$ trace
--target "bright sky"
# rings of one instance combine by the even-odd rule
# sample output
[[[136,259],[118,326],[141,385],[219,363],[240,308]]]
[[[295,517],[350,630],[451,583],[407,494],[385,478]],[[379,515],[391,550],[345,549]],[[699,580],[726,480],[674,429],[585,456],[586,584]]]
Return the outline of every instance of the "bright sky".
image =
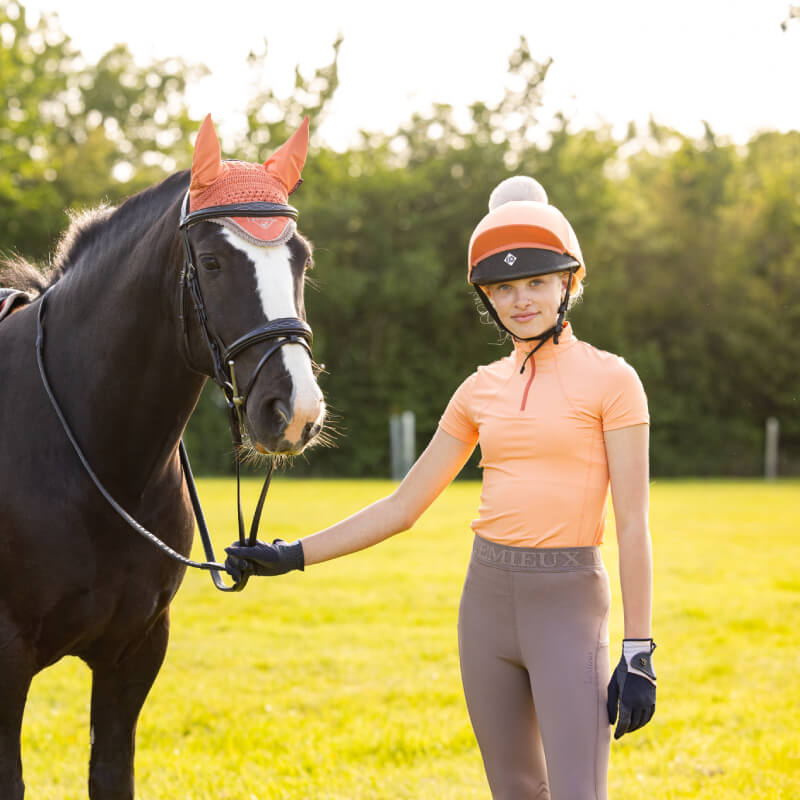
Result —
[[[269,43],[265,81],[280,94],[288,94],[297,64],[305,75],[330,62],[337,32],[345,35],[340,54],[340,86],[329,118],[318,132],[332,147],[346,148],[359,128],[392,131],[415,110],[425,110],[432,101],[464,106],[475,100],[494,102],[503,94],[508,56],[524,34],[536,60],[555,59],[545,84],[545,119],[561,110],[579,126],[610,122],[621,136],[629,120],[644,122],[650,117],[690,134],[701,134],[703,119],[717,132],[741,143],[759,129],[800,129],[800,19],[794,20],[784,33],[779,25],[788,17],[790,0],[497,0],[449,2],[406,0],[396,3],[348,0],[138,0],[134,3],[98,5],[97,0],[21,0],[26,8],[55,11],[74,43],[92,62],[116,42],[126,42],[139,61],[174,56],[208,65],[213,74],[189,92],[190,108],[199,118],[210,111],[222,132],[237,130],[248,95],[247,53]]]

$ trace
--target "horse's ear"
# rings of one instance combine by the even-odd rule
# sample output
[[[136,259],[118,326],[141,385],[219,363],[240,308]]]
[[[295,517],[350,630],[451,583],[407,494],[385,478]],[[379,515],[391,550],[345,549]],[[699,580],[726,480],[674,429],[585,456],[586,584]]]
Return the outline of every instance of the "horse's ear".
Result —
[[[295,189],[300,180],[302,170],[307,156],[309,140],[309,118],[305,117],[303,123],[281,147],[265,162],[264,166],[268,173],[278,178],[290,194]]]
[[[216,180],[222,168],[220,144],[210,114],[208,114],[201,125],[195,144],[191,172],[190,199],[192,207],[199,194]]]

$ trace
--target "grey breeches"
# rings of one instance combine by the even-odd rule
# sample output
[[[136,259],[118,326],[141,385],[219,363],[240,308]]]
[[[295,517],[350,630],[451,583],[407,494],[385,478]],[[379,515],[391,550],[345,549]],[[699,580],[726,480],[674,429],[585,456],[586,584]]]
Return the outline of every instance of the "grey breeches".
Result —
[[[520,548],[494,544],[476,536],[459,611],[459,646],[463,684],[471,722],[476,735],[494,800],[607,800],[607,774],[611,732],[606,711],[607,682],[610,676],[607,627],[610,599],[608,577],[597,547],[553,548]]]

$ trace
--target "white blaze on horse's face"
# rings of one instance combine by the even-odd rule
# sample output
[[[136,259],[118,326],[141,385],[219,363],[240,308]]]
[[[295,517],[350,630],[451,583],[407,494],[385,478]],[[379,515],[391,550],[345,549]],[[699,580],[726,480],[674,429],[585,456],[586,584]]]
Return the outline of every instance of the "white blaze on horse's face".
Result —
[[[237,236],[229,230],[223,228],[222,232],[231,245],[245,254],[254,265],[257,288],[264,313],[268,320],[300,316],[295,300],[295,284],[292,270],[290,249],[287,244],[266,247],[256,246]],[[304,438],[310,428],[317,431],[321,428],[325,414],[325,405],[322,393],[313,374],[310,356],[301,344],[287,343],[272,358],[282,358],[284,367],[292,380],[291,416],[283,437],[293,450],[300,450],[306,443]]]

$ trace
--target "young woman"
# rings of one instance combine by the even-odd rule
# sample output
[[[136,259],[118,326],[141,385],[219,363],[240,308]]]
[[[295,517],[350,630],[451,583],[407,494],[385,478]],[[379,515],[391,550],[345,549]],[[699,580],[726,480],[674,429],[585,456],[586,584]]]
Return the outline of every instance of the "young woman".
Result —
[[[580,295],[586,271],[577,238],[565,217],[549,203],[542,187],[531,178],[519,176],[499,184],[490,198],[490,211],[477,226],[469,244],[469,279],[495,322],[514,339],[512,354],[471,374],[455,392],[429,445],[395,492],[341,522],[298,541],[228,548],[230,572],[276,575],[366,548],[410,527],[459,472],[477,444],[481,445],[483,480],[479,517],[471,524],[476,535],[459,611],[459,648],[465,696],[494,800],[605,800],[612,723],[617,722],[615,738],[647,724],[655,710],[655,679],[651,659],[651,550],[648,526],[648,454],[649,420],[645,394],[635,371],[620,358],[578,340],[565,318],[570,303]],[[609,480],[615,512],[625,631],[621,658],[609,682],[607,623],[610,599],[608,579],[598,548],[604,531]]]

